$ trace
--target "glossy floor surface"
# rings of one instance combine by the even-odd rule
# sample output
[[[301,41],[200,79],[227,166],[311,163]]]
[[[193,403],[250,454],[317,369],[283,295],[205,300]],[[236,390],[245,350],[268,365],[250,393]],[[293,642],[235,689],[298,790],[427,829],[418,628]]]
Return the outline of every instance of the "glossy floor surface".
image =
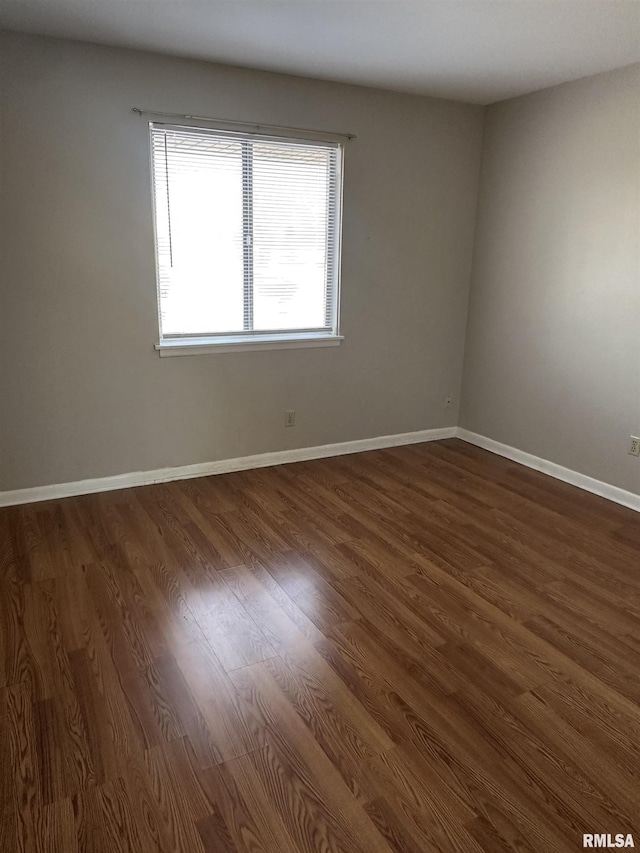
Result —
[[[633,833],[640,847],[640,517],[635,513],[460,442],[453,440],[0,510],[1,609],[0,690],[0,850],[55,853],[247,851],[320,853],[578,851],[584,833]]]

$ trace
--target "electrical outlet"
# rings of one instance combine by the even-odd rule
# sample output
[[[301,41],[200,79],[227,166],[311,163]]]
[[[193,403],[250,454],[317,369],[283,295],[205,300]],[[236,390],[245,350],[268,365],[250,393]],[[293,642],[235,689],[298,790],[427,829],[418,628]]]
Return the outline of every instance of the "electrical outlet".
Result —
[[[445,409],[449,409],[451,407],[453,398],[452,395],[448,395],[445,399],[444,403],[444,407]]]
[[[640,456],[640,437],[632,436],[630,438],[630,443],[628,453],[635,456]]]
[[[285,410],[285,427],[295,427],[295,410]]]

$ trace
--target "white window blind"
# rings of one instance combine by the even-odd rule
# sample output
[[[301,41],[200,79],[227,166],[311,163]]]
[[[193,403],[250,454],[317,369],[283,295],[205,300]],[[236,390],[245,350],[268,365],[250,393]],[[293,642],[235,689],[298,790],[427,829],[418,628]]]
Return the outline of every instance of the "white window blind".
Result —
[[[214,342],[254,339],[280,339],[338,335],[338,282],[340,231],[340,185],[341,149],[338,144],[274,138],[152,123],[151,138],[161,340],[206,338]]]

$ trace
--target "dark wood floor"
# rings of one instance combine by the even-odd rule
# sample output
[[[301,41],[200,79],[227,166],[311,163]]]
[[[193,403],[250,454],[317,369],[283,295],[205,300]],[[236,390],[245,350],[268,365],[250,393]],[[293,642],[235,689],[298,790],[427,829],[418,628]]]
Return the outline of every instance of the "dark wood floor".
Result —
[[[314,853],[568,851],[582,850],[582,832],[633,833],[640,846],[640,518],[637,514],[454,440],[0,510],[0,590],[2,645],[0,652],[0,851],[113,851]]]

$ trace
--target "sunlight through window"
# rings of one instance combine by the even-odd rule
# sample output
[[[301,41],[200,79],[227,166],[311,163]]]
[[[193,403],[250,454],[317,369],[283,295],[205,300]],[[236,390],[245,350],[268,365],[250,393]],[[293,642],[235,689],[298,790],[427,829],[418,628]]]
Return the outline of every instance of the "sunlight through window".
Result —
[[[319,334],[337,335],[338,308],[339,220],[341,148],[338,144],[264,138],[253,135],[151,124],[160,323],[162,339],[200,337],[226,340],[258,335],[278,338]]]

